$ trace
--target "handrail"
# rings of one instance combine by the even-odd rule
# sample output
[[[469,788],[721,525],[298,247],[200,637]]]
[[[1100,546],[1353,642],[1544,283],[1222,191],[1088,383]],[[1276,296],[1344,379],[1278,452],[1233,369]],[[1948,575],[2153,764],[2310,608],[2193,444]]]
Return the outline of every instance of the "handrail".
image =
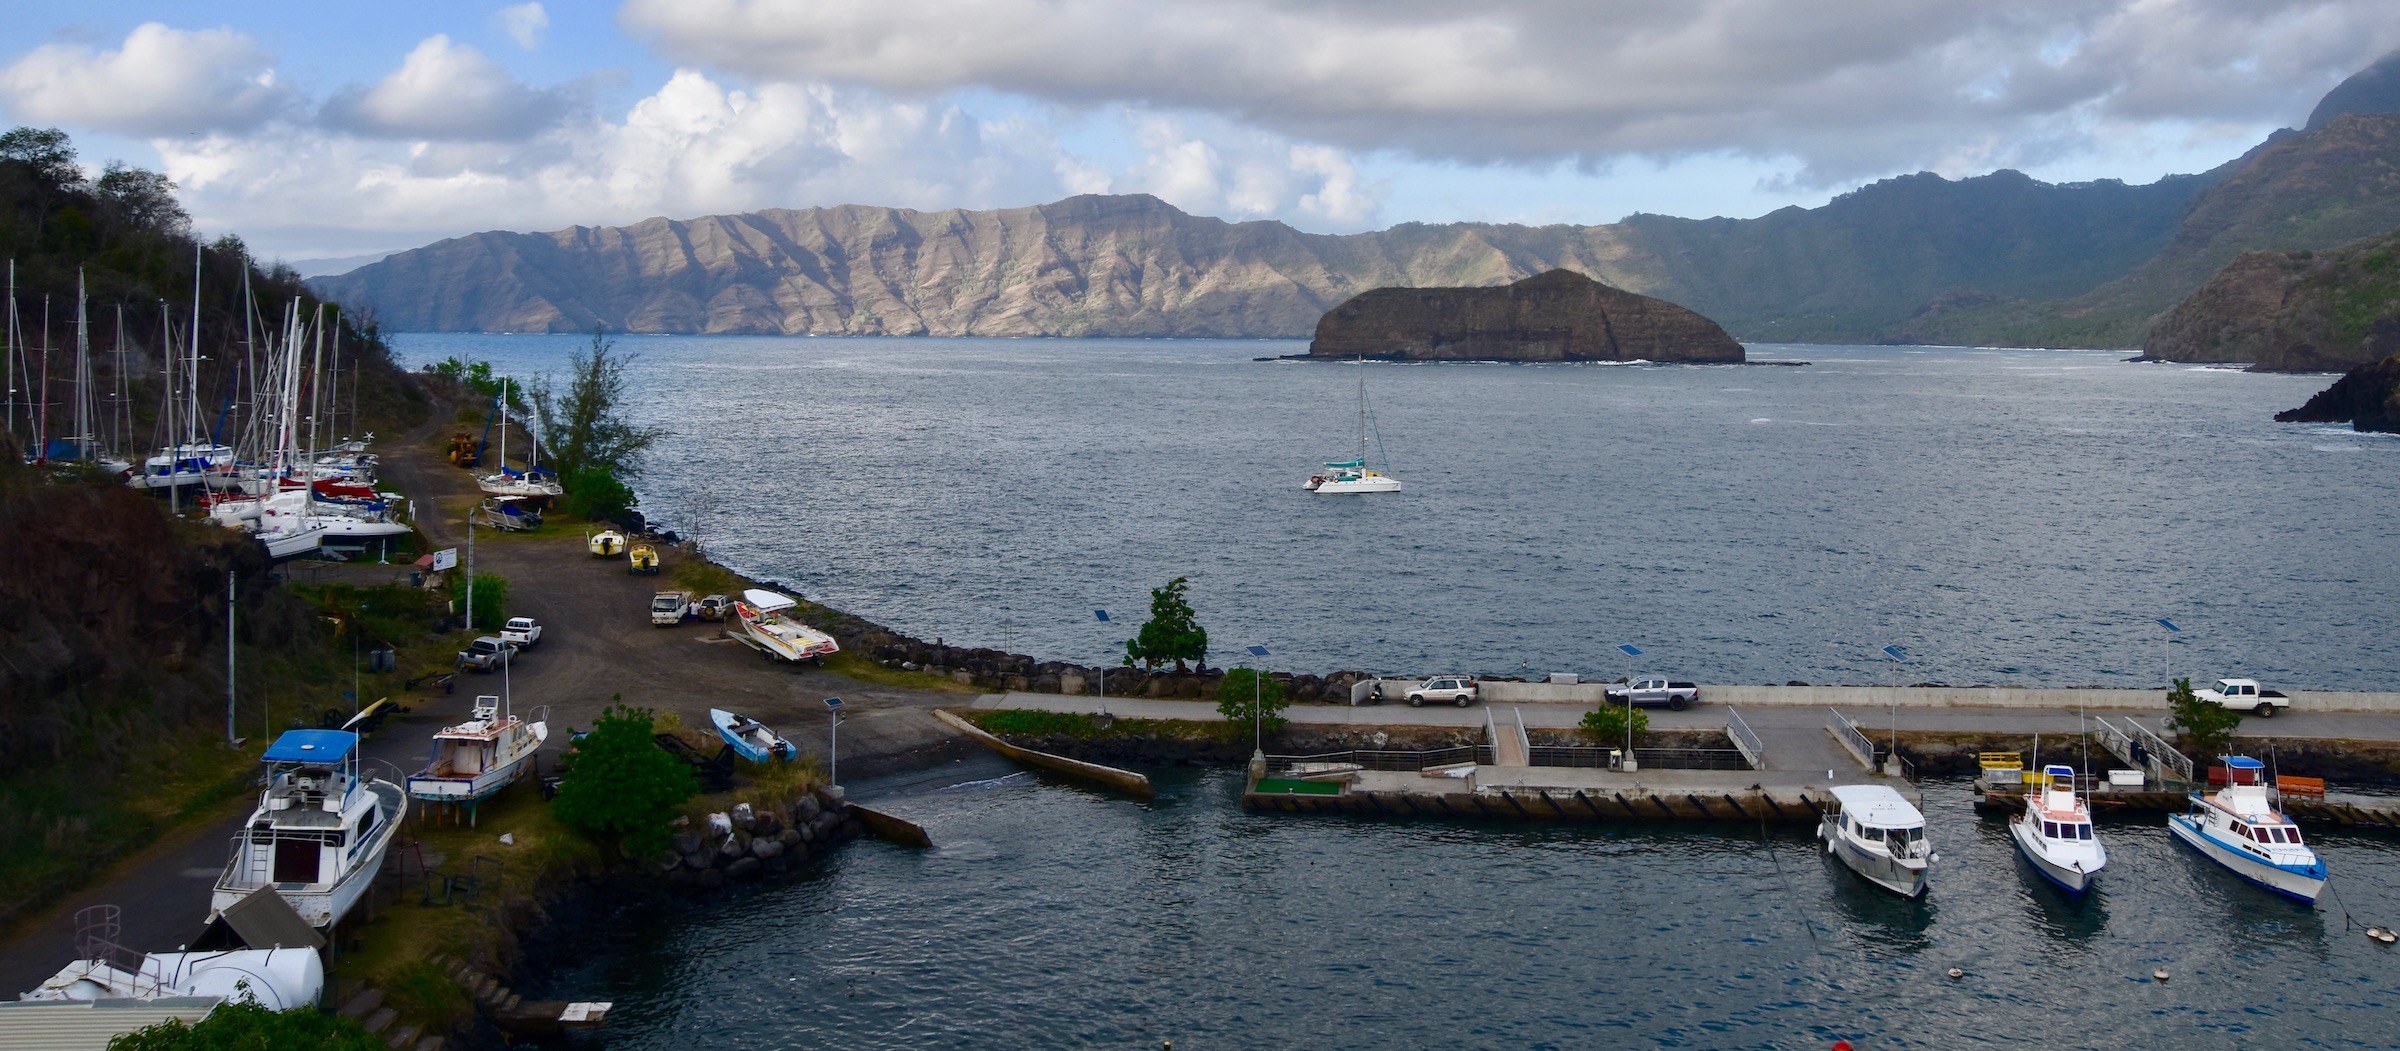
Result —
[[[2169,772],[2177,774],[2183,783],[2194,781],[2192,761],[2134,719],[2128,717],[2122,727],[2104,717],[2093,717],[2099,728],[2093,735],[2105,749],[2125,761],[2143,769],[2148,776],[2163,783],[2170,781]]]
[[[1515,713],[1516,721],[1516,735],[1520,754],[1526,756],[1529,764],[1532,748],[1521,708],[1511,709]]]
[[[1752,769],[1765,769],[1765,749],[1762,740],[1751,730],[1733,707],[1728,705],[1726,733]]]
[[[1828,724],[1828,729],[1842,746],[1863,766],[1871,770],[1875,765],[1875,750],[1872,744],[1859,730],[1854,722],[1837,710],[1828,708],[1831,718]]]

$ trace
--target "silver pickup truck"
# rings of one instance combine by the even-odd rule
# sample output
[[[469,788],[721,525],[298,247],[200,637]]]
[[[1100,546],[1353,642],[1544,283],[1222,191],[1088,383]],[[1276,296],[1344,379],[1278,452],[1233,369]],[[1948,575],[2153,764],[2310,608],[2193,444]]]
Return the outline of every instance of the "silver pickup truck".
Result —
[[[517,652],[518,647],[495,636],[482,636],[473,640],[467,649],[458,653],[457,660],[458,666],[472,670],[489,672],[500,667],[503,660]]]
[[[1608,703],[1625,704],[1629,695],[1634,706],[1664,706],[1679,712],[1698,700],[1698,685],[1692,682],[1672,681],[1661,678],[1646,678],[1624,685],[1611,686],[1605,691]]]

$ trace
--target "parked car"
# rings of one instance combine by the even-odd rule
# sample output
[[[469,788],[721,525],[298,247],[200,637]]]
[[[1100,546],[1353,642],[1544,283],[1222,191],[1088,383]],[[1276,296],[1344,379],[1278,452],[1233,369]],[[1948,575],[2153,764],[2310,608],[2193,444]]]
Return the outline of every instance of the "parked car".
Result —
[[[539,642],[544,628],[532,617],[512,617],[506,621],[500,635],[501,639],[521,649],[530,649]]]
[[[492,636],[482,636],[473,640],[467,650],[459,652],[457,662],[460,667],[478,671],[491,671],[499,667],[504,659],[518,653],[518,647],[498,637]]]
[[[674,626],[682,622],[689,610],[690,597],[686,591],[666,591],[655,594],[650,609],[651,623],[655,626]]]
[[[2283,692],[2263,688],[2256,680],[2243,678],[2217,680],[2214,687],[2195,690],[2195,697],[2201,701],[2217,704],[2227,708],[2249,712],[2263,718],[2272,718],[2280,709],[2290,708],[2290,699]]]
[[[706,596],[697,605],[697,616],[704,621],[723,621],[731,610],[732,600],[727,596],[719,594]]]
[[[1634,706],[1664,706],[1679,712],[1698,700],[1698,687],[1694,682],[1672,681],[1661,678],[1645,678],[1628,684],[1608,687],[1605,693],[1608,703],[1625,704],[1629,693]]]
[[[1478,685],[1475,679],[1461,676],[1443,676],[1430,679],[1421,685],[1407,691],[1407,700],[1412,707],[1420,707],[1427,703],[1453,703],[1460,707],[1466,707],[1476,700],[1478,693]]]

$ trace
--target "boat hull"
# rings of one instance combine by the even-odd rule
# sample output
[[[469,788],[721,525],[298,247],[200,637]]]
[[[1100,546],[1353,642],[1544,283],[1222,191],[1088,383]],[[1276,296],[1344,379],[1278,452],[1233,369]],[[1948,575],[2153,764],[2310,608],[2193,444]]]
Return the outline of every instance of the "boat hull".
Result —
[[[408,798],[403,788],[386,781],[373,781],[366,787],[377,795],[382,819],[367,841],[354,851],[340,878],[330,883],[302,884],[267,883],[311,926],[323,930],[335,925],[364,896],[381,867],[385,855],[407,812]],[[215,923],[224,912],[263,885],[239,879],[242,855],[238,849],[214,888],[207,922]]]
[[[2221,842],[2207,833],[2201,823],[2188,814],[2174,814],[2168,818],[2168,829],[2176,839],[2232,873],[2260,887],[2292,899],[2313,904],[2326,883],[2321,862],[2313,873],[2263,861]]]
[[[1928,865],[1920,859],[1912,863],[1867,850],[1837,831],[1821,824],[1819,832],[1827,850],[1857,875],[1878,886],[1907,898],[1919,897],[1926,893]]]
[[[1386,477],[1373,477],[1353,480],[1340,479],[1324,481],[1312,487],[1312,491],[1321,495],[1394,493],[1402,491],[1402,485],[1398,480]]]
[[[2029,830],[2027,821],[2021,818],[2010,821],[2010,835],[2020,853],[2044,879],[2070,894],[2081,895],[2088,890],[2099,870],[2105,866],[2105,859],[2094,865],[2072,858],[2052,856],[2039,834]]]
[[[473,777],[446,777],[423,773],[407,777],[407,793],[410,798],[424,802],[467,803],[479,802],[496,794],[521,778],[531,767],[532,752],[516,760]]]

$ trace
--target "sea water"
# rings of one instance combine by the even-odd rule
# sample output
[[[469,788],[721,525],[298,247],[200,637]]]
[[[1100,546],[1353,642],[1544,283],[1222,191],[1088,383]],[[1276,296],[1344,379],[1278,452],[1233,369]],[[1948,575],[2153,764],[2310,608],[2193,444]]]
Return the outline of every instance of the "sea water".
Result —
[[[1218,663],[1263,643],[1276,670],[1672,676],[1721,683],[1884,683],[2154,686],[2173,676],[2250,675],[2283,687],[2400,689],[2400,648],[2389,601],[2400,581],[2400,438],[2271,421],[2331,378],[2130,362],[2116,352],[1752,345],[1752,360],[1809,361],[1800,367],[1327,363],[1253,360],[1304,351],[1300,342],[623,336],[629,414],[667,431],[637,483],[644,511],[729,564],[914,635],[1090,663],[1116,650],[1146,615],[1150,589],[1183,576]],[[397,340],[405,362],[482,358],[522,380],[557,375],[588,336],[405,335]],[[1318,463],[1357,455],[1359,378],[1372,408],[1367,457],[1407,485],[1397,495],[1315,496],[1300,485]],[[1893,668],[1881,649],[1894,643],[1911,659]]]

